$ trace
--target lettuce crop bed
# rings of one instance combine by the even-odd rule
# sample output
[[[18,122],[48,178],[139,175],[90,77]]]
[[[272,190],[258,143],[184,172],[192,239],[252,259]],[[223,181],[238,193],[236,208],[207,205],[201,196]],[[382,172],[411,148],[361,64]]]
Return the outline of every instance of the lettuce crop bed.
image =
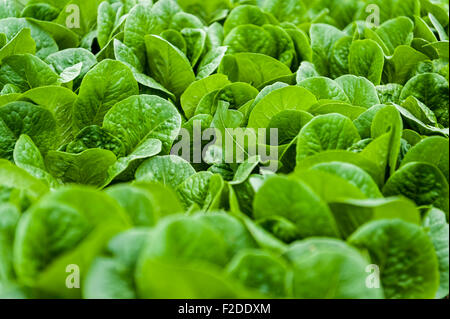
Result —
[[[0,298],[446,298],[449,290],[449,3],[442,0],[142,0],[2,0],[0,8]],[[204,139],[205,131],[215,133]]]

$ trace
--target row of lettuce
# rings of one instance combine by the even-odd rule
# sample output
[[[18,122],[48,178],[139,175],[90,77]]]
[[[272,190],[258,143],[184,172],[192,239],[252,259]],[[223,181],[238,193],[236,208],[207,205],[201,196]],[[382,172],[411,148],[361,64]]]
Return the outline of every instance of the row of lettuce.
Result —
[[[441,298],[448,296],[449,127],[448,4],[424,1],[275,1],[228,1],[142,0],[100,1],[6,0],[0,6],[0,298]],[[190,163],[199,150],[195,138],[198,125],[203,129],[212,128],[220,136],[232,136],[232,149],[210,137],[200,144],[206,151],[197,163]],[[367,22],[369,4],[380,9],[380,26]],[[257,129],[278,129],[278,140],[262,135]],[[180,132],[188,132],[187,152],[174,148],[186,139]],[[250,154],[254,146],[272,157]],[[81,20],[74,18],[73,4],[80,10]],[[233,135],[238,128],[246,140]],[[235,158],[236,151],[243,151],[244,158]]]

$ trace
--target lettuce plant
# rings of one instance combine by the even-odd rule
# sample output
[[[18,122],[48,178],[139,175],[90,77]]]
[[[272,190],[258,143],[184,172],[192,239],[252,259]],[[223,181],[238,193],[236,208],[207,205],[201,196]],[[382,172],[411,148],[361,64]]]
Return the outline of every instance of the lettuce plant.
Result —
[[[378,298],[446,298],[449,292],[449,4],[439,0],[309,0],[4,0],[0,2],[0,298]],[[264,150],[264,154],[252,154],[253,147]]]

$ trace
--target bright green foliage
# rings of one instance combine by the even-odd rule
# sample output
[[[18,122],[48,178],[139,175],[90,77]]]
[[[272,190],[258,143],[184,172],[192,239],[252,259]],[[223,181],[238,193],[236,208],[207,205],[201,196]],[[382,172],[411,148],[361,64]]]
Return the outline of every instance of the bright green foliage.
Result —
[[[87,298],[91,299],[178,298],[333,298],[342,299],[421,298],[449,298],[449,2],[433,0],[0,0],[0,298]]]

